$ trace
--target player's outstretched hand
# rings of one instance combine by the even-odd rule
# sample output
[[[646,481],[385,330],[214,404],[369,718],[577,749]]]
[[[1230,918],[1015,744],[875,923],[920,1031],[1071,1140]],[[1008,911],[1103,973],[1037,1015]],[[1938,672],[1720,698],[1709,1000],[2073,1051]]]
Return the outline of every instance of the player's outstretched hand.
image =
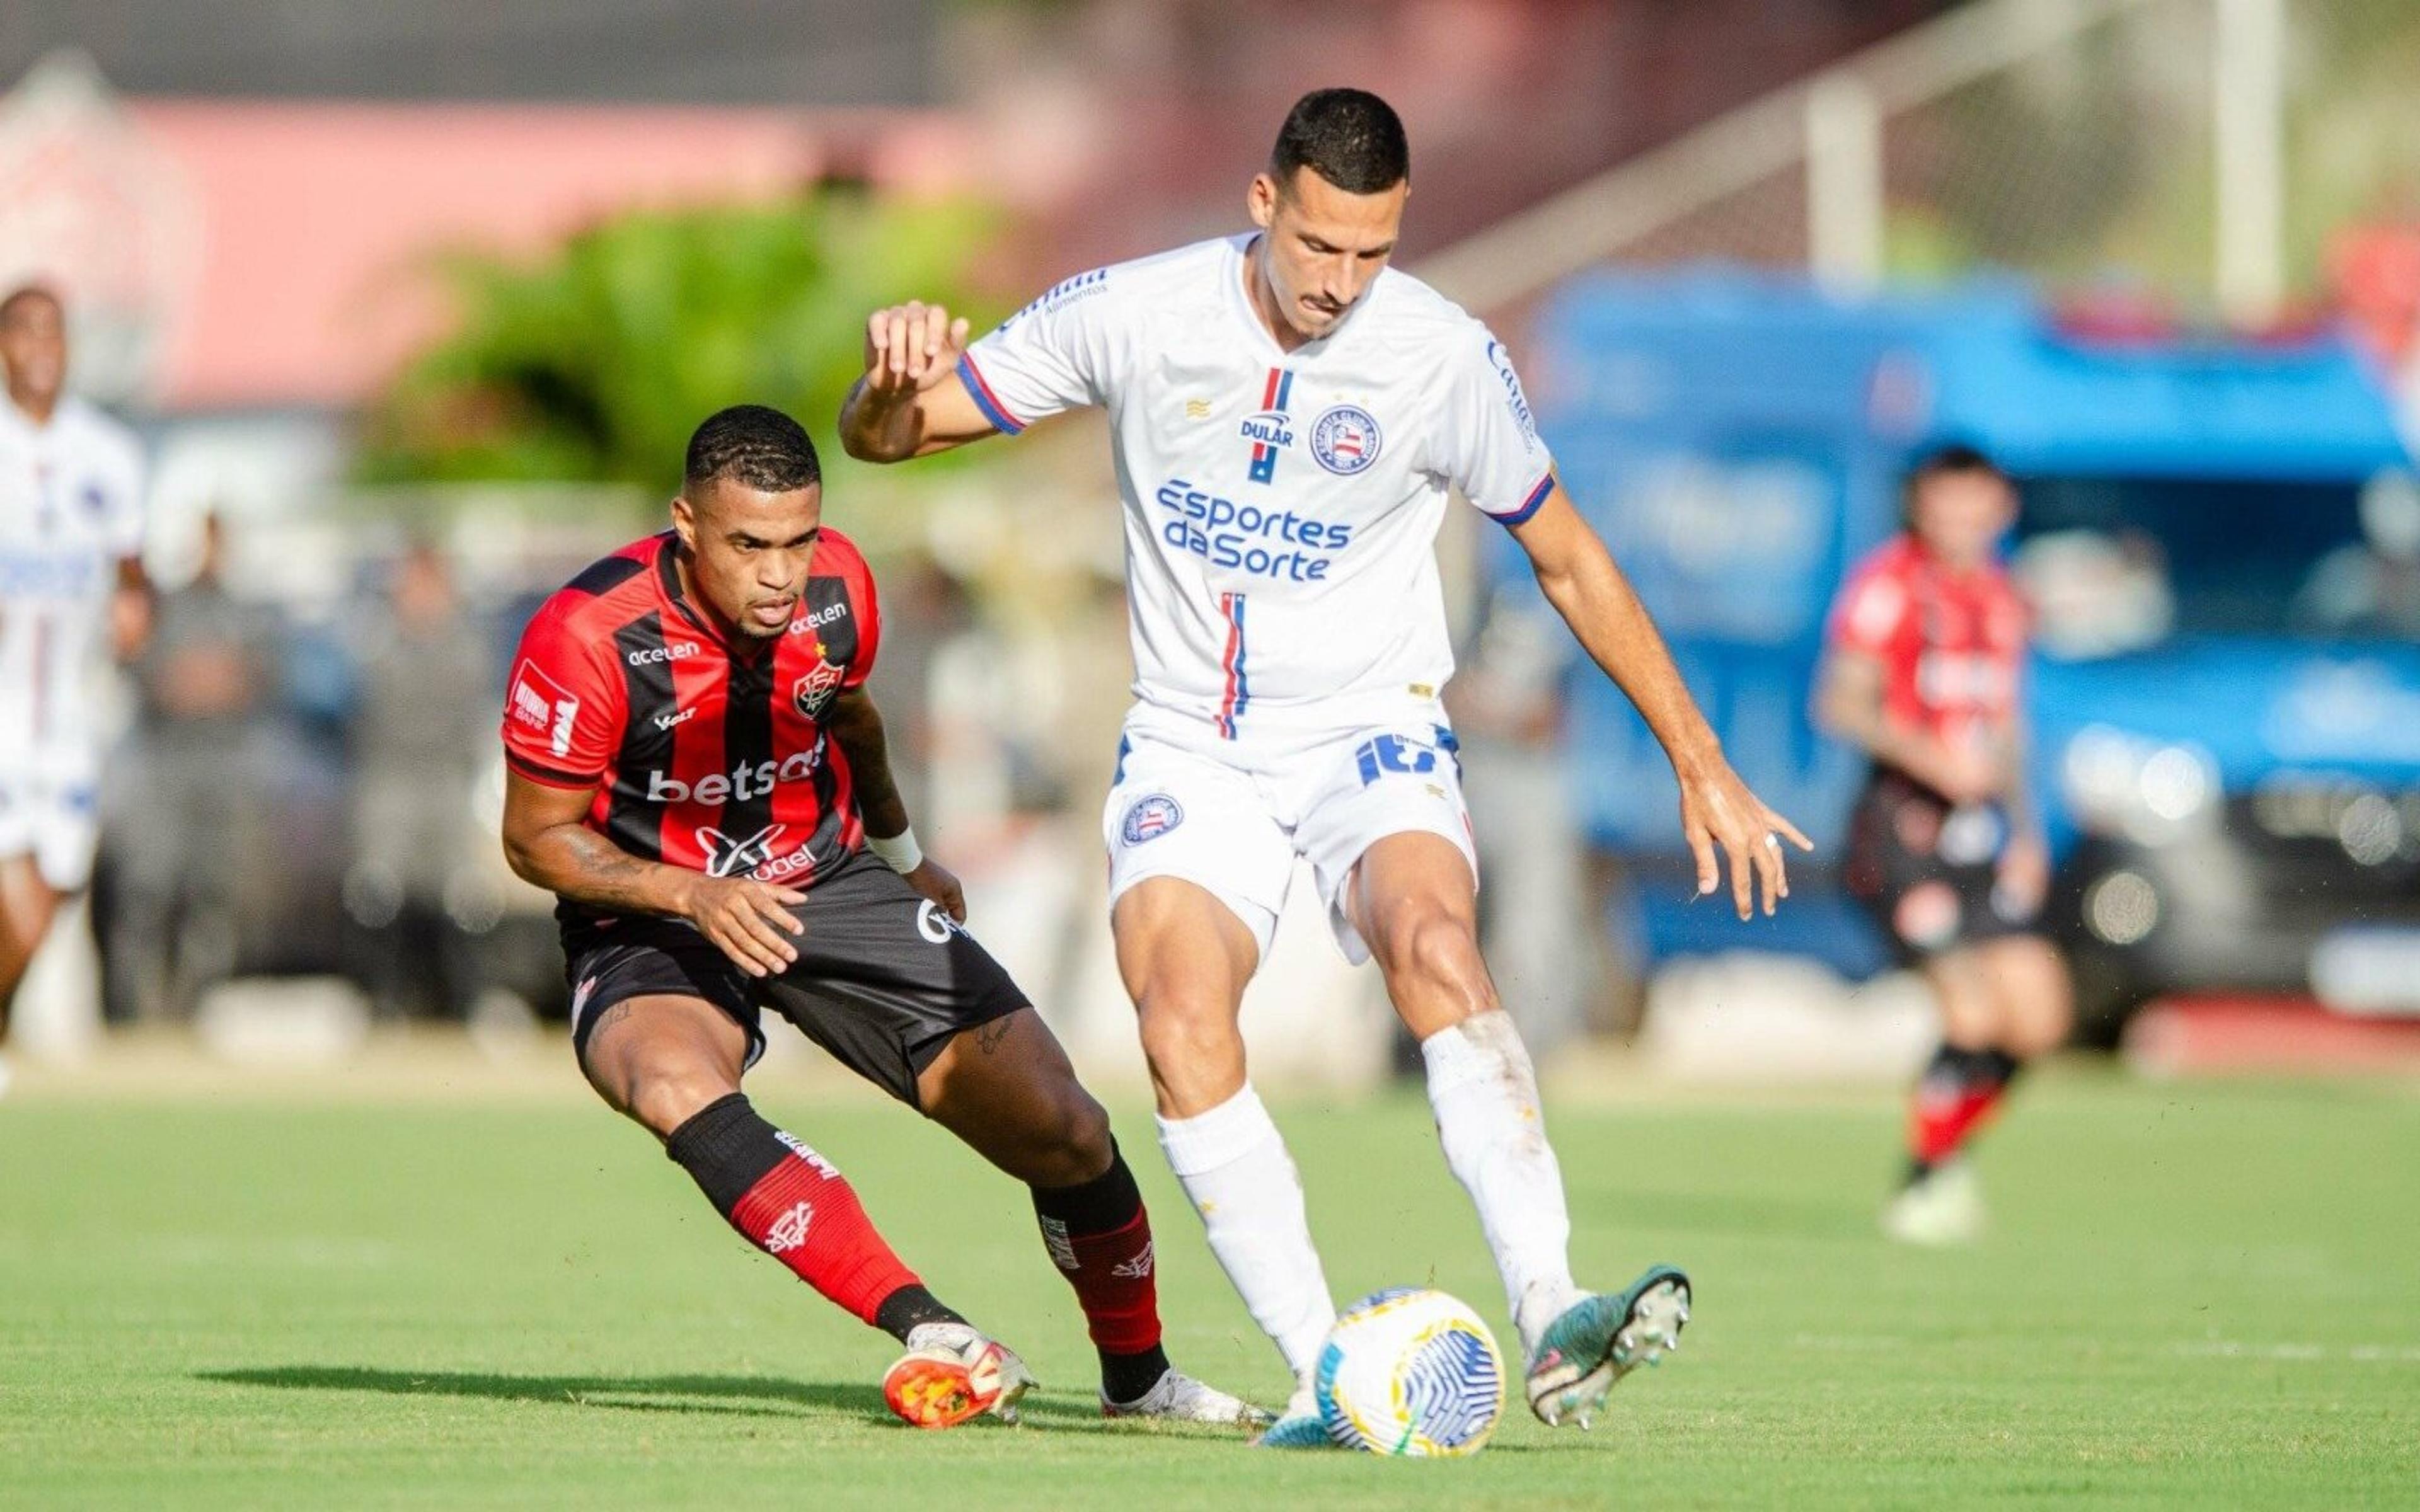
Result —
[[[1769,917],[1789,891],[1781,841],[1786,839],[1803,851],[1812,851],[1812,844],[1792,823],[1763,803],[1726,764],[1718,759],[1708,769],[1681,778],[1681,815],[1684,834],[1696,859],[1699,895],[1712,895],[1721,883],[1718,855],[1728,860],[1733,901],[1739,917],[1745,920],[1752,916],[1756,887],[1761,885],[1762,910]]]
[[[716,878],[699,874],[689,887],[682,915],[746,973],[756,978],[779,975],[796,961],[798,952],[788,937],[802,933],[805,926],[789,912],[790,907],[806,903],[805,893],[745,877]]]
[[[968,916],[962,886],[953,872],[927,857],[904,876],[904,880],[915,890],[945,910],[954,920],[963,923]]]
[[[864,389],[874,394],[895,398],[927,391],[953,373],[966,347],[970,327],[966,318],[953,318],[943,305],[911,301],[875,312],[867,320]]]

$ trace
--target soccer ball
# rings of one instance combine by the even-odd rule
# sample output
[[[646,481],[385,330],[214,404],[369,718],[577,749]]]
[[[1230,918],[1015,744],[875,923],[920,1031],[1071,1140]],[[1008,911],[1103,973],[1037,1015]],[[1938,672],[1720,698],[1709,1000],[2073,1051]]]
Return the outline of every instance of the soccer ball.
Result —
[[[1380,1454],[1424,1457],[1470,1455],[1484,1447],[1501,1416],[1505,1377],[1502,1359],[1489,1331],[1470,1306],[1441,1291],[1425,1288],[1395,1288],[1373,1293],[1344,1310],[1329,1335],[1315,1371],[1315,1399],[1328,1433],[1339,1444]]]

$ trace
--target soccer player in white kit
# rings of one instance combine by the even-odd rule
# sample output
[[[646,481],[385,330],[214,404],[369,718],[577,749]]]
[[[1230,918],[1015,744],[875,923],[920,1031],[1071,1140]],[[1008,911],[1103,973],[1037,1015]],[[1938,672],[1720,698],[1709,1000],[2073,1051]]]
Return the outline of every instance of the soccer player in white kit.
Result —
[[[866,373],[844,409],[839,433],[852,455],[891,462],[955,446],[1085,405],[1107,409],[1124,511],[1137,693],[1105,815],[1116,949],[1156,1086],[1162,1149],[1203,1220],[1212,1250],[1297,1378],[1295,1396],[1264,1443],[1325,1444],[1309,1383],[1334,1314],[1291,1157],[1248,1079],[1237,1023],[1243,989],[1268,947],[1297,856],[1308,859],[1346,957],[1376,960],[1401,1018],[1419,1041],[1444,1155],[1477,1208],[1522,1337],[1531,1407],[1544,1422],[1587,1424],[1619,1377],[1675,1346],[1690,1303],[1686,1276],[1658,1265],[1623,1291],[1590,1295],[1572,1278],[1563,1182],[1540,1119],[1535,1072],[1477,948],[1475,860],[1441,689],[1452,667],[1434,545],[1453,488],[1514,533],[1558,611],[1644,715],[1674,763],[1701,893],[1715,891],[1723,854],[1741,916],[1787,893],[1779,836],[1807,843],[1732,773],[1636,595],[1559,486],[1505,349],[1477,319],[1388,265],[1409,186],[1401,122],[1376,96],[1338,88],[1298,101],[1248,196],[1254,231],[1069,278],[970,347],[966,323],[931,305],[898,305],[870,317]]]
[[[125,426],[63,389],[69,357],[64,307],[55,292],[35,284],[0,298],[0,369],[5,369],[7,402],[0,405],[0,1039],[5,1039],[9,1002],[62,903],[88,882],[97,836],[95,806],[100,753],[89,693],[92,660],[105,634],[120,656],[131,653],[147,623],[148,589],[141,569],[143,471],[139,446]]]

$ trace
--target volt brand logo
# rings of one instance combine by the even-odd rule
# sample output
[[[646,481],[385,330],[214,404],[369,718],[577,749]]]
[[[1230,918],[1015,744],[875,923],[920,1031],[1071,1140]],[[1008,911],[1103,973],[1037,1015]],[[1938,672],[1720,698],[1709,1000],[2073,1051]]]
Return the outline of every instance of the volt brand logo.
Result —
[[[568,756],[580,709],[580,699],[525,658],[518,666],[508,698],[511,720],[545,741],[553,756]]]
[[[706,873],[718,879],[754,872],[771,863],[771,848],[787,826],[773,823],[745,839],[737,839],[708,825],[696,829],[696,839],[706,858]]]
[[[698,643],[682,641],[626,653],[626,660],[630,667],[664,664],[687,659],[700,655],[703,648]]]
[[[1214,566],[1287,581],[1324,581],[1336,556],[1353,540],[1354,527],[1304,517],[1291,510],[1266,509],[1210,494],[1180,477],[1162,484],[1154,497],[1166,515],[1160,525],[1160,537],[1169,546],[1204,559]]]
[[[656,716],[652,722],[659,730],[669,730],[688,721],[698,713],[696,705],[672,713]]]
[[[710,805],[735,801],[743,802],[770,795],[779,784],[810,779],[822,763],[825,747],[820,739],[812,749],[794,753],[779,762],[739,763],[727,773],[711,773],[691,782],[673,777],[659,769],[649,771],[645,794],[647,803],[672,805],[692,802]]]
[[[1273,482],[1280,450],[1290,448],[1295,441],[1288,413],[1293,374],[1289,368],[1270,368],[1264,381],[1261,412],[1243,421],[1241,436],[1252,443],[1248,473],[1249,481],[1264,486]]]

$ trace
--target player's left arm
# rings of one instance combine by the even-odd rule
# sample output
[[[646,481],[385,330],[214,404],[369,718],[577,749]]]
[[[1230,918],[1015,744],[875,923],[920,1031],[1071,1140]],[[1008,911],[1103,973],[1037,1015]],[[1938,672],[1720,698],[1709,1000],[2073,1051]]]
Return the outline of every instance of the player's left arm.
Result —
[[[1606,547],[1556,480],[1542,505],[1510,531],[1527,554],[1543,591],[1597,666],[1621,687],[1649,724],[1671,763],[1680,787],[1683,834],[1696,858],[1699,894],[1712,894],[1719,885],[1718,855],[1728,857],[1733,900],[1741,918],[1751,917],[1754,902],[1751,872],[1761,884],[1763,911],[1769,916],[1789,890],[1779,836],[1808,851],[1813,845],[1792,823],[1761,801],[1730,766],[1714,733],[1698,707],[1652,618]]]
[[[880,711],[866,687],[859,686],[838,695],[825,717],[826,729],[847,763],[857,805],[870,841],[880,841],[876,854],[904,840],[913,854],[901,875],[910,886],[963,922],[967,914],[962,887],[955,875],[921,852],[909,836],[910,821],[889,760],[886,730]]]
[[[145,503],[148,476],[140,448],[127,437],[108,468],[116,499],[109,528],[110,548],[115,558],[115,584],[109,607],[109,629],[112,652],[119,663],[131,662],[147,645],[156,617],[156,596],[142,560],[147,517]]]
[[[112,652],[120,663],[132,662],[148,642],[156,616],[155,591],[139,556],[124,556],[117,560],[109,617]]]
[[[2051,874],[2051,859],[2046,830],[2030,779],[2030,733],[2022,707],[2010,715],[2003,741],[2009,779],[2002,802],[2010,835],[1995,864],[1995,880],[2017,911],[2029,915],[2040,910],[2047,897]]]

